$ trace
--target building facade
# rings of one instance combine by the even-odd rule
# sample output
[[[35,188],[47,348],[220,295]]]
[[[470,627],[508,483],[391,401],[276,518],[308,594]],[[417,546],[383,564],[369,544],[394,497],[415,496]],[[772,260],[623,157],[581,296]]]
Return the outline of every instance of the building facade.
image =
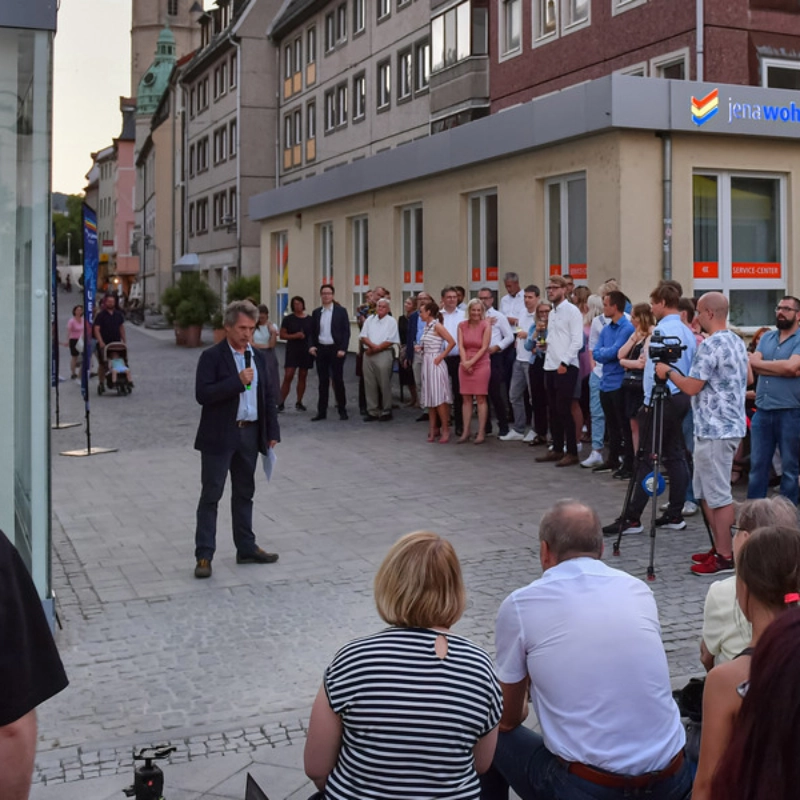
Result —
[[[122,129],[119,137],[113,139],[114,157],[113,209],[113,251],[109,256],[109,278],[117,277],[126,293],[139,272],[139,263],[134,237],[136,190],[135,145],[135,126],[136,100],[131,98],[120,98],[120,108],[122,115]]]
[[[251,221],[246,213],[249,197],[275,185],[277,118],[277,79],[273,54],[264,33],[279,7],[278,0],[251,0],[238,3],[218,0],[217,6],[201,18],[201,48],[180,73],[185,119],[183,148],[186,186],[184,221],[186,250],[180,255],[195,254],[197,266],[215,290],[224,298],[228,280],[239,275],[253,275],[259,272],[259,226]]]

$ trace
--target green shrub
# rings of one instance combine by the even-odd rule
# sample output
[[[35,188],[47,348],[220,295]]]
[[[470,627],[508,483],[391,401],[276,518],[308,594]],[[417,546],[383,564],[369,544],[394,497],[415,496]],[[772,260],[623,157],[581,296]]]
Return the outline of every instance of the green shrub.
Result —
[[[257,305],[261,302],[260,281],[260,275],[254,276],[243,276],[229,281],[227,289],[227,301],[229,302],[250,299]]]
[[[184,272],[178,282],[164,291],[161,302],[167,319],[170,323],[182,328],[194,325],[203,325],[209,322],[213,314],[219,310],[220,299],[207,283],[195,272]]]

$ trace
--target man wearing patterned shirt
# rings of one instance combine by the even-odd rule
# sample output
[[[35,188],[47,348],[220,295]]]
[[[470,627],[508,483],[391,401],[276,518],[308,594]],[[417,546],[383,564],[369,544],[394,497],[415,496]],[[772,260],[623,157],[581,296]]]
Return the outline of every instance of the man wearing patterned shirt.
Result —
[[[693,486],[696,497],[701,499],[714,539],[712,551],[693,555],[692,574],[704,575],[733,572],[731,528],[734,522],[734,509],[730,486],[730,476],[735,452],[746,432],[745,395],[748,378],[748,355],[743,341],[727,327],[728,301],[722,293],[708,292],[700,298],[697,305],[697,318],[703,330],[709,336],[698,346],[688,376],[683,376],[670,364],[656,363],[655,372],[661,380],[671,380],[680,391],[691,397],[694,425],[694,468]]]

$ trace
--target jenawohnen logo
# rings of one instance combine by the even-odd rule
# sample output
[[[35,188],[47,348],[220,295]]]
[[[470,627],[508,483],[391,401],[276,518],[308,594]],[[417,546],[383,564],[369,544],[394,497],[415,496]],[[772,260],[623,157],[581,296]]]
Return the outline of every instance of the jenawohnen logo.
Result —
[[[718,89],[715,89],[703,98],[699,99],[692,96],[691,101],[691,112],[692,120],[697,126],[701,126],[718,113],[719,107]]]

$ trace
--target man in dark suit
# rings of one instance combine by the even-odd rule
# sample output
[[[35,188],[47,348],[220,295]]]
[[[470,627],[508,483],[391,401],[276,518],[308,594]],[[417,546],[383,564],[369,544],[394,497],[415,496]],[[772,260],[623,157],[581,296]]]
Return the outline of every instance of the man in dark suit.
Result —
[[[343,375],[343,370],[350,337],[350,321],[346,310],[334,301],[334,287],[330,284],[323,284],[320,290],[322,306],[312,312],[312,327],[310,355],[315,356],[319,382],[318,414],[311,421],[317,421],[325,419],[327,415],[329,395],[329,382],[333,382],[335,397],[340,419],[347,420],[346,399]]]
[[[237,552],[236,563],[272,563],[278,560],[278,554],[265,552],[257,546],[252,528],[252,510],[255,485],[254,475],[259,453],[265,454],[280,441],[276,400],[279,381],[274,362],[266,360],[262,352],[250,345],[258,317],[258,309],[247,300],[229,303],[224,316],[226,339],[205,351],[199,359],[196,376],[196,398],[203,408],[195,443],[202,456],[202,490],[197,509],[195,578],[210,578],[215,549],[217,509],[229,471],[233,488],[231,504],[233,537]]]

